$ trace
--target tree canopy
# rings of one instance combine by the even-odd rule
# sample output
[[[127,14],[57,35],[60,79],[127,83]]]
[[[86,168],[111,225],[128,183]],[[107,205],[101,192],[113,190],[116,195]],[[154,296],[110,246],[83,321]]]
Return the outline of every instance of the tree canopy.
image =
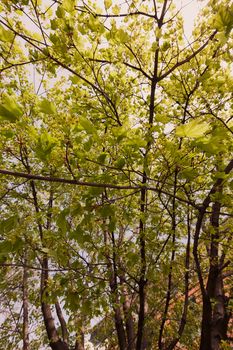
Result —
[[[233,224],[232,198],[233,180],[233,78],[232,69],[233,47],[233,2],[223,0],[209,0],[196,19],[191,38],[186,36],[180,3],[169,0],[88,1],[79,0],[1,0],[0,9],[0,151],[0,211],[0,333],[2,349],[17,350],[21,349],[88,350],[87,339],[96,348],[128,350],[157,349],[161,350],[184,349],[214,350],[231,348],[233,332],[232,326],[233,252],[232,230]]]

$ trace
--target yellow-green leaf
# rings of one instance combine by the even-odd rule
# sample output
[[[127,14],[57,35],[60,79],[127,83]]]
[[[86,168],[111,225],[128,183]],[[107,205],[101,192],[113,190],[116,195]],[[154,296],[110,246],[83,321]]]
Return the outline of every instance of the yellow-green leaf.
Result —
[[[48,100],[47,99],[43,99],[40,103],[39,107],[41,112],[47,114],[56,114],[56,108],[54,104]]]
[[[95,128],[91,121],[90,121],[84,117],[80,117],[79,119],[79,123],[82,128],[89,134],[91,134],[95,132]]]
[[[119,6],[115,5],[112,9],[112,11],[114,15],[118,15],[120,13],[120,9]]]
[[[176,129],[176,135],[180,137],[184,137],[197,138],[201,137],[206,133],[209,128],[209,127],[208,123],[204,122],[201,122],[201,123],[197,120],[192,120],[186,124],[178,126]]]
[[[112,5],[112,0],[104,0],[104,4],[107,11]]]
[[[14,37],[14,33],[12,31],[8,30],[7,30],[2,26],[0,26],[0,41],[6,42],[10,42],[12,41]]]
[[[20,105],[15,101],[14,97],[7,94],[4,94],[0,105],[0,118],[4,120],[4,119],[9,121],[11,122],[15,122],[18,118],[22,116],[23,112]]]
[[[116,35],[120,42],[123,43],[127,43],[125,42],[129,41],[129,37],[128,33],[124,31],[124,30],[120,28],[117,32]]]
[[[63,0],[63,1],[62,5],[64,9],[68,12],[72,12],[74,9],[75,1],[73,0]]]

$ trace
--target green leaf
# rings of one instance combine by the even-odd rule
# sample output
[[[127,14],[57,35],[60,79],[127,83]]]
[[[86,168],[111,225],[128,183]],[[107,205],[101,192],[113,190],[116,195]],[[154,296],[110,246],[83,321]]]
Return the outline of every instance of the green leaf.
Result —
[[[225,150],[225,146],[223,142],[222,141],[224,137],[224,133],[222,136],[220,132],[219,131],[219,135],[208,137],[203,137],[196,140],[195,145],[202,150],[210,154],[217,154]]]
[[[76,76],[72,76],[68,79],[74,84],[78,84],[80,82],[80,78]]]
[[[51,29],[53,30],[57,30],[58,26],[58,20],[54,19],[52,20],[50,20]],[[57,36],[52,36],[50,33],[50,38],[53,42],[53,39],[55,43],[56,42],[55,37],[57,40]]]
[[[91,137],[90,137],[88,141],[84,143],[84,146],[83,144],[85,151],[89,152],[90,151],[93,144],[93,141]]]
[[[61,233],[66,233],[69,229],[69,225],[66,218],[69,213],[69,210],[68,209],[64,209],[58,216],[57,220],[57,224],[60,229],[63,232]]]
[[[197,120],[192,120],[186,124],[178,126],[176,129],[176,135],[180,137],[198,138],[203,136],[207,131],[209,128],[209,127],[208,123],[204,122],[201,123]]]
[[[75,241],[81,245],[82,245],[86,242],[91,242],[91,236],[83,231],[83,230],[79,224],[78,226],[77,226],[75,231],[70,232],[70,237],[74,239],[75,239]]]
[[[226,35],[228,35],[232,29],[233,25],[233,8],[232,6],[229,8],[220,8],[217,14],[216,15],[214,23],[216,29],[217,29],[220,31],[225,31]]]
[[[125,159],[124,158],[120,158],[115,162],[115,166],[120,169],[122,169],[124,167],[125,163]]]
[[[118,127],[113,129],[113,134],[116,138],[116,142],[119,143],[124,139],[127,137],[127,131],[129,130],[125,130],[121,127]]]
[[[87,315],[91,314],[92,308],[91,309],[92,305],[91,300],[87,299],[88,300],[84,301],[81,307],[81,308],[83,315]]]
[[[14,33],[10,30],[6,30],[3,26],[0,26],[0,41],[6,42],[10,42],[12,41],[14,37]]]
[[[14,252],[18,252],[23,248],[24,244],[23,240],[19,237],[16,237],[15,241],[13,243],[12,251]]]
[[[105,9],[108,10],[112,5],[112,0],[104,0]]]
[[[97,161],[100,162],[102,164],[104,164],[107,156],[107,153],[103,152],[98,156]]]
[[[101,207],[99,211],[101,216],[103,217],[107,217],[115,215],[114,214],[114,207],[111,205],[105,205]]]
[[[11,138],[15,135],[14,131],[7,129],[3,129],[5,130],[1,130],[1,135],[2,135],[6,138],[10,139]]]
[[[156,118],[156,122],[157,121],[164,124],[168,123],[170,120],[171,119],[167,116],[163,114],[158,114]]]
[[[46,160],[47,158],[51,153],[56,144],[56,142],[54,138],[46,132],[44,132],[39,136],[38,140],[35,151],[36,151],[37,156],[42,160]]]
[[[104,187],[91,187],[89,190],[90,195],[94,197],[98,196],[104,192]]]
[[[59,18],[63,18],[65,16],[65,12],[63,8],[60,6],[58,6],[56,12],[57,17]]]
[[[68,12],[72,12],[74,9],[75,1],[73,0],[63,0],[62,5],[64,9]]]
[[[84,117],[80,117],[79,119],[79,123],[82,128],[89,134],[92,134],[96,132],[94,131],[96,131],[94,126],[91,121],[90,121]]]
[[[128,145],[137,149],[138,148],[142,147],[146,147],[146,143],[147,144],[145,140],[141,137],[136,135],[136,136],[133,137],[127,141],[127,145]]]
[[[128,33],[124,31],[124,30],[120,28],[116,33],[116,37],[118,38],[121,43],[125,43],[129,41],[129,37]]]
[[[115,231],[117,222],[116,222],[115,218],[112,218],[111,216],[108,226],[109,231],[111,232]]]
[[[50,253],[49,252],[49,249],[45,247],[43,247],[42,249],[41,247],[41,252],[45,253],[46,254]]]
[[[15,101],[14,97],[7,94],[4,94],[2,98],[2,101],[0,105],[0,118],[4,120],[7,120],[11,122],[15,122],[23,115],[23,111],[20,105]]]
[[[138,254],[133,252],[128,252],[127,255],[128,260],[129,258],[129,263],[133,265],[137,263],[138,261]]]
[[[120,12],[120,7],[116,5],[115,5],[112,10],[112,11],[114,15],[118,15]]]
[[[192,180],[196,178],[199,174],[197,170],[191,167],[189,167],[185,168],[185,169],[181,171],[181,176],[189,180]]]
[[[8,233],[18,226],[18,215],[14,215],[0,222],[0,229],[1,233]]]
[[[49,115],[52,114],[56,114],[56,108],[54,104],[48,100],[46,99],[44,99],[40,102],[39,107],[41,112]]]
[[[0,260],[1,262],[5,260],[7,258],[8,254],[12,252],[13,248],[13,246],[11,242],[9,241],[2,241],[4,242],[0,242]]]

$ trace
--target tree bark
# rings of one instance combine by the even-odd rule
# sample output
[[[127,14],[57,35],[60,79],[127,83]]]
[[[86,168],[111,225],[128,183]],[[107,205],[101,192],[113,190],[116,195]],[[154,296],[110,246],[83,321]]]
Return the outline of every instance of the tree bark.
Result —
[[[169,344],[166,348],[166,350],[173,350],[176,346],[182,335],[184,331],[187,319],[188,308],[189,298],[189,278],[190,258],[190,253],[191,233],[191,226],[189,214],[189,207],[188,210],[187,220],[188,230],[188,236],[186,249],[185,268],[185,276],[184,274],[185,285],[184,302],[183,311],[181,317],[179,328],[177,335]]]
[[[45,326],[49,341],[49,344],[52,350],[69,350],[67,343],[61,340],[57,331],[51,309],[51,305],[47,303],[46,299],[48,280],[49,276],[48,269],[48,259],[47,254],[44,253],[42,259],[41,265],[42,269],[41,274],[40,296],[41,302],[41,308]],[[40,212],[37,196],[36,188],[33,179],[30,183],[32,191],[33,198],[35,210],[38,215]],[[47,219],[47,229],[49,229],[51,225],[51,221],[52,215],[51,211],[53,203],[53,193],[51,190],[50,195],[48,208]],[[37,222],[38,228],[42,245],[44,245],[44,240],[43,227],[41,222],[38,217]],[[28,167],[28,171],[30,172],[30,167]]]
[[[206,299],[203,299],[203,305],[202,328],[200,350],[220,350],[221,346],[221,341],[227,339],[227,328],[230,316],[227,310],[228,299],[225,295],[223,283],[222,267],[219,258],[219,239],[220,241],[219,223],[221,204],[219,200],[213,203],[211,219],[211,226],[213,229],[213,233],[211,233],[210,260],[210,267],[208,276],[206,289],[207,291],[207,295]],[[222,194],[222,186],[219,186],[218,193]]]
[[[146,294],[145,290],[146,282],[145,278],[146,270],[146,254],[145,231],[145,224],[144,224],[142,219],[140,219],[139,231],[140,251],[140,260],[141,266],[140,270],[139,291],[139,305],[138,326],[136,346],[136,350],[141,350],[143,342],[144,331],[145,309]],[[146,203],[146,190],[142,188],[141,193],[141,204],[140,211],[142,215],[145,213]],[[147,179],[145,171],[143,174],[143,179],[142,183],[146,185]]]
[[[134,348],[135,339],[134,328],[134,323],[131,310],[131,303],[125,287],[123,287],[124,300],[123,305],[123,310],[124,314],[126,331],[127,337],[127,350],[130,350]]]
[[[43,258],[42,264],[41,285],[41,306],[44,322],[50,345],[50,347],[54,350],[69,350],[67,343],[61,340],[59,336],[57,331],[52,313],[51,307],[46,301],[46,295],[47,291],[46,291],[48,279],[48,259],[46,255]]]
[[[24,261],[25,267],[24,265],[23,272],[23,350],[30,350],[29,341],[29,315],[28,308],[29,310],[28,293],[28,270],[26,266],[27,266],[27,260],[25,257]]]
[[[81,328],[80,333],[81,334],[77,335],[77,338],[75,344],[75,350],[82,350],[86,349],[84,347],[84,333],[82,329]]]
[[[126,350],[127,346],[126,336],[124,326],[124,324],[121,312],[118,295],[118,289],[117,276],[116,265],[115,244],[114,235],[112,232],[113,252],[113,259],[112,274],[110,277],[110,287],[113,300],[114,320],[118,338],[119,348],[121,350]]]
[[[55,304],[56,311],[61,327],[62,334],[62,338],[64,342],[68,343],[68,334],[66,322],[63,315],[59,302],[57,301]]]

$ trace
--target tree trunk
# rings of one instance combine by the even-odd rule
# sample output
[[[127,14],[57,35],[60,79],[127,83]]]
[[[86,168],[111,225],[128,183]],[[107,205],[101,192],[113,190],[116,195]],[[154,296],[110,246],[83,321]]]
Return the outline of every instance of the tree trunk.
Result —
[[[121,314],[120,307],[118,306],[113,308],[114,310],[114,315],[115,325],[117,332],[118,339],[119,345],[119,349],[121,350],[125,350],[127,345],[126,340],[124,326]]]
[[[69,350],[67,343],[63,342],[60,338],[59,340],[50,343],[50,348],[51,346],[52,350]]]
[[[66,322],[63,315],[58,299],[57,302],[55,304],[56,311],[61,327],[62,334],[62,338],[64,342],[68,343],[68,334]]]
[[[212,317],[211,334],[211,350],[219,350],[221,347],[221,340],[227,340],[227,328],[230,316],[227,310],[227,304],[228,300],[225,296],[223,285],[223,279],[221,270],[217,270],[216,275],[214,293],[214,301]]]
[[[220,241],[219,222],[221,203],[217,200],[212,206],[211,225],[214,231],[211,235],[210,258],[210,266],[206,288],[207,294],[206,298],[203,298],[203,307],[202,328],[200,350],[221,350],[221,341],[227,339],[227,328],[230,316],[227,310],[227,306],[228,300],[225,295],[223,283],[222,266],[223,262],[220,262],[219,255],[219,239]],[[217,192],[222,193],[222,188],[220,185]]]
[[[77,340],[76,341],[75,346],[75,350],[82,350],[86,349],[84,347],[84,332],[81,330]]]
[[[127,292],[127,290],[124,286],[123,288],[124,300],[123,305],[123,309],[125,322],[127,339],[127,350],[130,350],[134,348],[135,339],[134,328],[134,323],[131,310],[131,306],[132,300],[131,303]],[[120,282],[123,284],[123,281]]]
[[[146,253],[145,230],[145,225],[142,219],[140,219],[139,228],[140,255],[140,265],[141,263],[140,269],[139,292],[139,306],[138,321],[138,325],[136,345],[136,350],[141,350],[143,344],[144,332],[145,313],[146,291],[145,292],[146,285],[146,281],[145,277],[146,273]],[[141,202],[140,207],[140,211],[143,216],[146,210],[146,193],[145,189],[141,189],[141,195],[140,200]],[[143,185],[147,183],[147,178],[145,170],[143,173],[143,179],[142,181]]]
[[[209,274],[209,278],[207,286],[207,290],[211,296],[213,293],[213,305],[209,298],[203,301],[202,331],[201,335],[201,339],[200,350],[221,350],[221,340],[227,340],[227,333],[228,323],[230,318],[230,314],[227,310],[228,298],[225,296],[223,286],[223,279],[221,271],[211,271]],[[210,280],[211,275],[213,275],[213,279]]]
[[[122,313],[120,305],[118,288],[117,273],[117,261],[115,239],[114,232],[111,232],[112,250],[112,263],[113,264],[109,263],[109,268],[111,272],[109,280],[110,290],[111,288],[111,294],[113,302],[113,306],[114,316],[115,326],[117,333],[119,348],[121,350],[126,350],[127,348],[126,334],[125,333],[124,324],[122,316]]]
[[[211,320],[212,310],[211,303],[207,295],[204,299],[203,297],[202,317],[201,332],[201,337],[200,350],[211,350],[211,331],[210,333],[211,325]]]
[[[29,316],[28,309],[29,305],[28,300],[28,270],[26,266],[27,264],[27,260],[25,257],[24,263],[25,265],[23,269],[23,350],[28,350],[30,349],[29,344]]]
[[[50,347],[54,350],[69,350],[67,343],[61,340],[59,336],[57,331],[52,313],[51,307],[46,301],[46,291],[48,279],[48,259],[46,255],[44,255],[42,264],[41,283],[41,305],[44,322],[46,329],[49,341]]]

